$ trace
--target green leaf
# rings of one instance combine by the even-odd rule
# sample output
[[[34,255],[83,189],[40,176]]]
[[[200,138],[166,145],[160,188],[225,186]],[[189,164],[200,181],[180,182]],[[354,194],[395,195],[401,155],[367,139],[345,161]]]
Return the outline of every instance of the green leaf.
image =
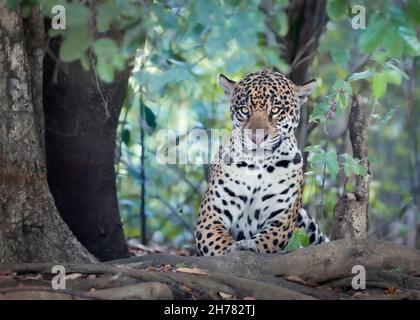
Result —
[[[99,32],[104,32],[108,31],[111,23],[115,18],[116,16],[116,9],[112,1],[108,3],[105,3],[100,5],[97,10],[97,14],[96,19],[97,27]]]
[[[329,17],[332,21],[338,21],[346,17],[348,13],[348,4],[347,0],[328,0],[327,7],[327,13]]]
[[[333,88],[333,90],[337,92],[340,91],[342,91],[347,94],[350,95],[352,94],[352,86],[347,82],[343,80],[338,80],[334,83]]]
[[[89,9],[80,2],[74,2],[70,3],[66,3],[66,30],[50,30],[50,35],[61,35],[64,39],[59,51],[60,57],[64,62],[70,62],[81,58],[83,54],[90,45],[91,41],[91,32],[90,25],[91,13]]]
[[[152,130],[156,129],[157,124],[156,123],[156,117],[152,110],[147,106],[145,105],[143,105],[144,109],[144,114],[146,123]]]
[[[90,21],[92,14],[91,12],[86,6],[79,2],[75,2],[69,3],[67,2],[65,6],[66,10],[66,24],[68,29],[71,29],[73,27],[78,27],[83,26],[87,28],[91,27],[90,26]]]
[[[408,0],[405,10],[405,12],[410,21],[414,24],[419,24],[420,22],[420,11],[419,9],[420,5],[420,1],[418,0]]]
[[[107,38],[102,38],[98,40],[93,44],[93,49],[96,55],[101,58],[112,58],[116,55],[118,55],[118,47],[115,42],[111,39]]]
[[[334,152],[327,152],[325,161],[327,170],[330,174],[333,179],[335,179],[339,171],[339,165],[337,159],[337,154]]]
[[[346,176],[349,177],[353,174],[354,159],[349,155],[347,154],[343,154],[344,160],[345,158],[344,167],[344,171]]]
[[[387,77],[385,73],[383,72],[376,74],[373,78],[372,85],[373,89],[373,93],[376,98],[380,98],[386,92],[387,82]]]
[[[402,80],[401,73],[397,72],[399,71],[388,69],[390,70],[387,70],[383,71],[387,83],[391,83],[393,84],[400,85]]]
[[[361,163],[357,163],[355,166],[354,172],[358,175],[362,176],[366,176],[367,172],[367,169],[360,164]]]
[[[409,79],[409,76],[401,69],[391,60],[392,61],[389,61],[384,64],[384,68],[388,70],[390,69],[394,71],[403,78],[407,80]]]
[[[111,39],[107,38],[103,38],[96,41],[93,45],[93,50],[97,58],[97,67],[96,65],[98,75],[102,80],[109,83],[113,81],[115,73],[115,70],[122,70],[125,64],[125,60],[123,56],[119,54],[119,49],[115,42]]]
[[[351,94],[352,94],[352,89],[351,85],[347,82],[343,80],[338,80],[334,83],[333,88],[334,93],[335,91],[335,95],[336,101],[337,101],[340,108],[343,109],[348,106]]]
[[[324,164],[326,161],[327,157],[327,153],[323,150],[322,150],[318,153],[316,153],[311,156],[309,162],[312,164]]]
[[[310,115],[309,120],[310,124],[312,122],[317,122],[317,121],[325,119],[325,115],[327,112],[329,108],[329,104],[325,102],[323,103],[317,104]]]
[[[400,25],[405,23],[407,18],[406,17],[403,11],[397,5],[393,4],[385,7],[385,10],[388,16],[391,23],[394,23]]]
[[[311,145],[304,148],[305,153],[306,152],[317,152],[324,151],[322,150],[320,145]]]
[[[60,47],[59,54],[62,61],[66,62],[70,62],[79,59],[83,54],[89,47],[91,42],[91,37],[90,30],[84,26],[74,27],[67,30],[66,29],[64,41]]]
[[[420,55],[420,43],[418,39],[417,38],[416,33],[415,31],[405,27],[400,26],[398,29],[399,34],[406,44],[412,51],[414,55]]]
[[[345,158],[344,167],[344,171],[347,177],[350,177],[353,173],[361,176],[365,176],[367,173],[367,169],[360,164],[360,160],[358,158],[354,158],[351,156],[347,154],[343,154],[344,160]]]
[[[363,32],[359,39],[359,45],[364,52],[370,53],[376,49],[381,43],[386,33],[387,26],[384,19],[376,18]]]
[[[105,82],[110,83],[114,80],[115,71],[113,66],[110,64],[104,63],[103,60],[99,59],[96,68],[97,73],[100,79]]]
[[[135,26],[127,30],[124,34],[124,38],[122,43],[123,53],[128,55],[129,54],[134,54],[138,48],[144,44],[146,37],[146,33],[144,25],[140,24],[136,24]]]
[[[125,128],[122,133],[122,136],[121,136],[123,143],[127,146],[129,146],[131,138],[131,133],[129,129]]]
[[[301,229],[295,229],[293,232],[292,236],[284,250],[285,251],[293,251],[301,248],[306,247],[309,245],[309,238],[304,229],[300,228]]]
[[[369,70],[365,70],[365,71],[357,73],[354,73],[349,77],[348,82],[356,81],[358,80],[367,79],[372,77],[376,74],[375,73]]]
[[[335,179],[339,171],[339,165],[337,159],[337,153],[330,151],[326,152],[318,146],[310,146],[306,148],[305,147],[304,151],[310,152],[308,160],[311,166],[316,164],[325,165],[328,173]]]
[[[394,26],[391,26],[389,31],[383,42],[384,47],[387,51],[389,56],[392,58],[397,58],[397,59],[401,57],[403,46],[402,39]]]

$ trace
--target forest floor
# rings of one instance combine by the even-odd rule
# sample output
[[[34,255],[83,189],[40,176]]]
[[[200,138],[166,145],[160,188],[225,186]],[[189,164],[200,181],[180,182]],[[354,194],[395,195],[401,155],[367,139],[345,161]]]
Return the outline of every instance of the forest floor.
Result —
[[[356,241],[339,240],[317,246],[304,248],[286,254],[266,255],[259,255],[249,252],[240,252],[220,257],[202,257],[188,256],[188,252],[159,253],[149,252],[139,256],[127,259],[94,264],[62,264],[66,270],[65,281],[65,289],[54,290],[52,283],[64,284],[63,280],[57,281],[57,275],[52,273],[52,267],[58,263],[40,263],[5,265],[0,265],[0,299],[172,299],[184,299],[188,300],[207,299],[231,300],[281,299],[420,299],[420,251],[384,241]],[[366,289],[355,290],[351,282],[359,274],[352,273],[353,266],[362,266],[366,271]]]

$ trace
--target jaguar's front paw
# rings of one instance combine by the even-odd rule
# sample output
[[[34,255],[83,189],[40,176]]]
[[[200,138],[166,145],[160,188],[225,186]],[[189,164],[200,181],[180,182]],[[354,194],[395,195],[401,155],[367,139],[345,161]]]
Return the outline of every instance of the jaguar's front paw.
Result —
[[[254,241],[252,240],[240,240],[235,243],[229,248],[227,253],[231,253],[237,251],[250,251],[257,252],[257,247]]]

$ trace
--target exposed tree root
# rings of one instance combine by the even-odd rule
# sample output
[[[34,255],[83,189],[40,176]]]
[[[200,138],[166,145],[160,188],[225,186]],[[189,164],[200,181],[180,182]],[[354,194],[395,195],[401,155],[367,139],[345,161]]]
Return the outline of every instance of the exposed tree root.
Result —
[[[0,266],[0,299],[9,298],[88,299],[242,299],[246,297],[258,299],[369,299],[373,297],[384,299],[420,299],[420,251],[387,242],[378,242],[339,240],[330,243],[302,249],[288,254],[270,255],[257,255],[250,252],[239,252],[228,256],[218,257],[190,257],[156,254],[99,264],[63,264],[70,278],[66,282],[68,290],[56,291],[51,288],[51,272],[52,264],[21,264]],[[354,265],[363,265],[366,270],[366,290],[355,291],[351,284],[353,278],[352,269]]]

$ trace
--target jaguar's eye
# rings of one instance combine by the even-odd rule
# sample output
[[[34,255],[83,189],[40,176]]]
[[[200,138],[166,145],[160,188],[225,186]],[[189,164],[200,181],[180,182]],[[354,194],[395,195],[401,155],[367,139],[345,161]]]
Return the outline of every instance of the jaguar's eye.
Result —
[[[239,110],[242,114],[247,115],[249,114],[249,109],[246,107],[241,107]]]
[[[280,109],[279,107],[273,107],[271,110],[271,114],[275,114],[279,113]]]

